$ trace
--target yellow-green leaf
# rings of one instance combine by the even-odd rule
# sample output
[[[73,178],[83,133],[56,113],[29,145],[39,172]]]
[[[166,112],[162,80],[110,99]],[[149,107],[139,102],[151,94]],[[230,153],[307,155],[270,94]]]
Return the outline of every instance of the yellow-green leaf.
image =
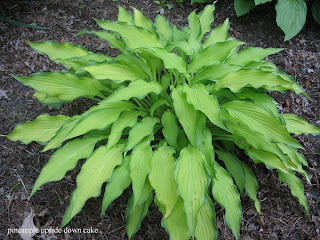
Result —
[[[150,169],[149,180],[152,186],[155,191],[157,199],[163,204],[165,209],[164,214],[164,218],[167,218],[171,213],[176,203],[178,198],[177,191],[177,185],[175,181],[173,176],[175,164],[175,159],[173,156],[174,150],[165,143],[158,150],[154,152],[153,156],[152,156]]]
[[[138,202],[139,202],[142,195],[145,182],[150,171],[151,158],[152,158],[153,153],[152,149],[150,145],[150,141],[144,141],[140,143],[140,144],[135,147],[131,155],[130,162],[130,177],[132,181],[132,186],[134,197],[134,201],[133,206],[136,207]]]
[[[226,128],[222,122],[220,115],[220,106],[218,100],[213,95],[209,95],[204,85],[200,84],[196,84],[191,87],[184,85],[184,91],[186,94],[186,98],[188,102],[188,103],[192,104],[194,108],[204,113],[213,124],[218,126],[224,129],[226,129]]]
[[[147,95],[151,93],[155,93],[156,95],[160,94],[162,90],[162,86],[157,82],[146,82],[142,80],[137,80],[132,82],[126,87],[120,88],[114,92],[104,100],[98,104],[103,104],[121,101],[126,100],[128,100],[132,98],[136,98],[141,99],[145,97]]]
[[[103,139],[103,137],[87,137],[89,138],[76,139],[68,143],[61,148],[56,151],[51,157],[49,161],[43,168],[40,173],[40,174],[35,183],[30,197],[44,184],[50,182],[61,180],[65,175],[69,171],[75,168],[77,161],[81,159],[90,157],[95,145],[99,140]]]
[[[228,36],[228,33],[230,26],[228,17],[224,22],[224,23],[216,27],[211,31],[209,35],[205,40],[203,45],[205,49],[206,48],[218,42],[223,42],[227,40]]]
[[[208,181],[207,176],[204,165],[205,165],[205,160],[203,155],[199,151],[194,148],[189,146],[185,148],[180,152],[180,156],[177,161],[175,171],[175,179],[177,183],[178,187],[178,193],[184,201],[184,211],[186,212],[188,227],[193,237],[194,236],[197,223],[197,218],[198,214],[206,199],[206,194],[208,185]]]
[[[223,62],[228,56],[232,49],[236,47],[244,44],[243,42],[231,40],[229,41],[216,43],[202,50],[191,62],[188,67],[187,71],[193,73],[198,71],[204,67]]]
[[[125,189],[126,189],[130,186],[131,182],[131,180],[129,170],[130,156],[128,156],[124,158],[122,165],[118,166],[114,171],[111,178],[108,182],[105,189],[102,205],[102,209],[101,214],[104,214],[107,209],[111,203],[121,195]]]
[[[225,216],[224,218],[227,225],[231,230],[237,240],[239,235],[240,229],[240,224],[242,216],[241,204],[239,192],[237,191],[236,187],[233,183],[232,179],[225,169],[224,169],[216,163],[215,164],[216,178],[213,179],[212,192],[214,198],[225,210]]]
[[[120,63],[105,62],[103,63],[98,63],[81,68],[79,71],[87,71],[94,78],[98,80],[110,79],[116,82],[133,81],[139,79],[145,79],[147,76],[143,70],[135,66],[130,66],[126,64]]]
[[[71,101],[79,97],[85,97],[92,98],[98,96],[104,98],[104,96],[94,85],[92,79],[85,77],[81,78],[72,73],[56,72],[39,72],[26,77],[11,75],[16,79],[25,85],[31,87],[40,92],[44,92],[52,97],[57,97],[65,101]]]
[[[112,175],[114,169],[117,165],[121,164],[123,157],[122,150],[123,152],[123,145],[117,145],[107,151],[106,146],[102,146],[96,150],[92,156],[88,159],[82,167],[80,172],[77,177],[77,188],[73,192],[70,200],[70,204],[67,209],[61,224],[63,227],[68,224],[73,217],[80,212],[84,205],[87,200],[92,197],[96,197],[100,196],[102,184],[109,179]]]
[[[134,146],[140,143],[144,137],[151,135],[153,134],[155,123],[156,125],[159,121],[160,120],[156,118],[147,117],[143,118],[141,122],[138,123],[130,130],[127,143],[126,150],[127,151],[131,150]]]
[[[214,240],[217,238],[218,230],[216,226],[216,220],[215,207],[211,199],[207,199],[209,200],[200,208],[197,219],[197,224],[195,232],[195,236],[197,240]]]
[[[314,125],[310,124],[304,119],[296,115],[292,114],[283,114],[282,117],[283,115],[286,125],[286,127],[290,133],[293,133],[297,135],[306,134],[311,134],[314,136],[315,136],[320,134],[320,128]]]
[[[285,173],[281,171],[278,171],[278,176],[280,181],[288,184],[291,190],[291,194],[296,197],[298,198],[300,204],[304,207],[307,212],[309,212],[308,202],[304,194],[304,189],[303,185],[298,177],[295,176],[294,172],[290,171],[290,172]]]
[[[67,121],[70,117],[62,115],[52,116],[48,114],[43,114],[39,116],[34,120],[26,122],[27,123],[18,124],[11,133],[5,136],[12,141],[20,141],[27,144],[33,141],[39,142],[39,143],[43,144],[47,142],[52,138],[59,129],[63,123]]]

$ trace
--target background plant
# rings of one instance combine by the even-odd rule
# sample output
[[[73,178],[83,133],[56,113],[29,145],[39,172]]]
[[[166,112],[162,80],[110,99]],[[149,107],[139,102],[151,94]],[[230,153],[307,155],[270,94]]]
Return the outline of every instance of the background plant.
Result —
[[[133,16],[120,7],[118,22],[96,20],[101,27],[112,32],[98,31],[83,31],[79,34],[94,34],[109,42],[112,47],[119,49],[122,53],[114,58],[92,53],[81,47],[67,43],[42,42],[29,44],[36,50],[49,55],[50,59],[65,66],[70,72],[37,73],[27,77],[14,76],[20,81],[36,90],[35,97],[44,103],[56,107],[80,97],[86,97],[100,103],[82,114],[70,117],[59,115],[55,116],[41,115],[33,121],[17,126],[7,138],[27,143],[35,141],[46,145],[43,151],[58,148],[42,171],[35,184],[32,194],[45,183],[62,179],[66,172],[74,168],[80,158],[87,159],[77,178],[77,187],[73,194],[62,224],[66,225],[82,208],[88,199],[100,195],[102,184],[107,180],[102,212],[132,183],[133,194],[128,203],[127,216],[127,232],[130,237],[137,231],[143,218],[147,213],[150,203],[153,199],[164,215],[162,223],[173,239],[187,239],[191,236],[201,239],[214,239],[216,235],[214,204],[212,197],[225,208],[225,221],[237,237],[239,233],[241,213],[239,192],[244,192],[253,199],[256,207],[260,213],[260,204],[256,197],[257,183],[251,170],[235,156],[236,146],[244,150],[253,161],[278,170],[280,180],[289,184],[293,193],[304,207],[308,208],[300,180],[295,176],[294,170],[308,177],[301,165],[307,165],[305,158],[296,150],[302,146],[291,138],[288,131],[296,134],[307,133],[319,134],[319,129],[293,114],[278,114],[276,102],[264,92],[292,90],[299,94],[303,92],[297,83],[270,63],[262,60],[268,55],[275,53],[280,49],[247,48],[239,51],[238,47],[244,43],[228,38],[228,20],[213,30],[203,42],[203,36],[210,31],[214,6],[209,5],[200,14],[192,13],[188,16],[189,26],[179,30],[159,15],[153,24],[135,8]]]
[[[310,0],[277,0],[277,3],[275,7],[276,13],[276,20],[277,24],[285,34],[285,41],[289,40],[295,36],[300,32],[304,25],[306,20],[307,12],[307,2]],[[234,6],[237,16],[239,17],[247,13],[256,6],[273,1],[271,0],[234,0]],[[314,20],[320,25],[320,0],[313,0],[311,9]],[[205,3],[212,2],[211,0],[191,0],[191,3]]]
[[[291,39],[299,33],[303,27],[305,23],[307,14],[307,7],[306,0],[277,0],[277,3],[275,7],[276,13],[276,20],[277,24],[285,34],[285,41]],[[267,2],[271,2],[273,0],[234,0],[234,5],[236,13],[238,17],[243,15],[247,13],[256,6]],[[311,11],[314,18],[317,23],[320,24],[320,0],[313,0]]]

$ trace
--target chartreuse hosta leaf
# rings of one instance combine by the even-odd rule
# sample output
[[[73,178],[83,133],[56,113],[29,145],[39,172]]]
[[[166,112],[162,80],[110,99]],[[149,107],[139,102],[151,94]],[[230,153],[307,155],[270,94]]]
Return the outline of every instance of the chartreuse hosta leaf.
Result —
[[[174,150],[165,143],[165,144],[156,151],[154,153],[151,160],[150,172],[149,176],[149,180],[152,186],[155,190],[155,193],[158,200],[165,208],[164,213],[164,218],[168,217],[171,213],[178,199],[177,190],[177,185],[172,174],[174,170],[175,164],[175,159],[173,156]]]
[[[72,195],[70,200],[70,204],[68,208],[62,221],[62,226],[65,226],[82,208],[87,200],[92,197],[96,197],[100,195],[101,191],[102,184],[108,180],[112,175],[114,168],[118,165],[122,163],[123,157],[122,151],[124,146],[122,145],[116,145],[110,149],[108,149],[104,146],[99,147],[93,154],[85,163],[82,167],[80,172],[77,178],[77,186]]]
[[[224,23],[220,25],[213,29],[205,40],[203,45],[204,47],[205,48],[218,42],[223,42],[227,40],[228,36],[228,33],[230,26],[228,17],[224,22]]]
[[[223,151],[219,150],[215,150],[220,160],[222,160],[226,166],[227,170],[234,179],[241,194],[245,189],[246,194],[253,200],[257,211],[261,214],[261,209],[259,200],[257,199],[258,185],[256,178],[251,169],[249,168],[233,154]]]
[[[319,128],[292,114],[279,114],[276,101],[267,94],[273,91],[281,92],[289,90],[307,95],[292,77],[288,76],[273,64],[264,60],[268,55],[277,53],[281,49],[269,48],[238,48],[245,43],[227,37],[230,23],[228,19],[221,25],[212,29],[214,5],[208,5],[200,13],[192,12],[188,18],[188,26],[179,29],[162,16],[157,16],[154,22],[137,9],[133,9],[133,15],[120,6],[117,21],[97,21],[104,31],[83,30],[77,35],[92,34],[109,43],[110,47],[120,50],[121,54],[112,57],[89,51],[82,47],[68,43],[58,43],[47,41],[29,44],[37,51],[47,55],[52,60],[64,66],[67,71],[38,73],[26,77],[14,76],[20,82],[35,89],[35,96],[41,103],[57,108],[80,97],[87,98],[89,109],[72,116],[42,114],[33,121],[18,125],[6,138],[27,143],[34,141],[45,145],[43,151],[57,149],[41,172],[33,188],[32,195],[46,183],[60,180],[84,158],[84,163],[76,180],[76,188],[71,196],[70,203],[62,222],[63,227],[83,208],[87,200],[100,195],[102,186],[106,183],[102,204],[102,214],[132,184],[132,193],[127,206],[127,233],[129,240],[138,231],[153,200],[163,216],[161,223],[173,240],[216,240],[217,234],[215,204],[220,204],[225,210],[224,220],[237,239],[239,235],[241,218],[240,193],[244,193],[252,199],[257,212],[261,211],[258,197],[258,183],[251,169],[236,156],[239,147],[255,163],[262,163],[269,169],[276,169],[279,173],[279,180],[289,185],[292,193],[307,210],[307,201],[303,193],[303,185],[295,173],[300,173],[310,183],[309,177],[304,167],[308,166],[307,161],[299,151],[304,148],[290,134],[319,134]],[[251,5],[241,6],[238,0],[235,3],[238,15],[250,10]],[[256,4],[266,2],[257,0]]]
[[[170,239],[189,240],[191,236],[190,231],[189,231],[186,219],[186,214],[183,208],[183,204],[184,204],[183,200],[179,197],[174,207],[171,212],[171,213],[167,218],[163,218],[161,222],[162,225],[170,235]],[[158,201],[156,197],[155,198],[155,204],[159,207],[160,211],[164,214],[165,210],[165,207]]]
[[[204,162],[205,162],[204,157],[199,151],[194,148],[190,146],[185,148],[180,152],[180,156],[177,162],[175,170],[175,179],[177,183],[178,187],[178,193],[184,201],[184,209],[186,213],[188,228],[192,235],[194,235],[197,223],[197,217],[201,207],[205,204],[206,199],[206,195],[208,184],[208,177],[206,173]]]
[[[105,96],[94,86],[93,82],[94,80],[90,78],[83,78],[79,77],[72,73],[68,73],[54,72],[46,73],[36,73],[32,75],[27,77],[23,77],[15,75],[12,76],[22,83],[26,85],[31,87],[40,92],[44,92],[52,97],[57,97],[62,100],[71,101],[79,97],[85,97],[92,98],[96,96],[103,97]]]
[[[105,137],[89,137],[80,139],[76,139],[68,143],[61,148],[56,151],[52,156],[49,161],[42,170],[38,178],[35,183],[32,191],[31,196],[44,184],[49,182],[61,180],[65,175],[67,171],[72,170],[76,166],[77,162],[81,159],[90,157],[96,143]]]
[[[136,68],[120,62],[105,62],[101,63],[97,63],[92,65],[85,66],[78,71],[86,71],[95,79],[99,80],[110,79],[117,82],[130,81],[132,81],[140,79],[144,79],[147,77],[145,73],[142,69]]]
[[[7,138],[13,141],[20,141],[27,144],[33,141],[39,142],[41,144],[48,142],[51,138],[55,136],[56,133],[64,122],[65,122],[70,118],[63,115],[51,116],[48,114],[42,114],[32,121],[17,125],[11,133],[7,135]]]
[[[218,232],[216,225],[216,220],[215,207],[211,199],[207,199],[209,200],[200,208],[197,219],[197,225],[195,231],[195,235],[196,239],[202,240],[209,239],[216,239]]]
[[[320,133],[320,128],[314,125],[309,124],[306,120],[293,114],[283,114],[288,132],[293,133],[297,135],[306,134],[319,135]]]
[[[241,207],[240,196],[238,191],[233,183],[232,179],[226,170],[220,166],[216,162],[215,169],[216,173],[216,177],[213,181],[212,188],[212,193],[214,198],[225,210],[225,214],[224,218],[227,225],[232,231],[237,240],[239,235],[240,230],[241,214],[242,212]]]
[[[64,43],[60,44],[52,41],[32,42],[26,42],[35,50],[40,53],[47,54],[50,59],[51,60],[57,62],[55,63],[60,63],[64,60],[69,58],[78,57],[82,57],[91,54],[93,54],[83,47],[76,45],[68,43]]]
[[[122,164],[115,169],[111,179],[109,179],[105,189],[104,196],[102,204],[102,209],[101,214],[104,214],[107,209],[111,203],[123,193],[123,191],[129,187],[131,183],[129,164],[130,164],[130,156],[126,156],[124,159]]]
[[[150,141],[146,140],[137,145],[132,152],[132,154],[130,160],[130,177],[132,180],[132,185],[134,197],[133,207],[137,207],[138,203],[143,196],[142,195],[145,183],[147,179],[147,177],[150,171],[150,166],[153,153],[150,145]]]

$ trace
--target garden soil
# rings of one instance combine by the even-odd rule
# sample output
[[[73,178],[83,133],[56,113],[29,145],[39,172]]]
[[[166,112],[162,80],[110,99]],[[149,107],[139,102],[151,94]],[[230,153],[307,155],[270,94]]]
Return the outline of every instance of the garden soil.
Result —
[[[93,103],[82,99],[65,105],[59,110],[54,110],[40,104],[33,98],[34,91],[12,78],[10,74],[28,75],[35,72],[62,70],[62,66],[50,62],[47,57],[36,53],[27,45],[26,41],[53,40],[59,42],[70,42],[82,45],[92,51],[107,54],[112,56],[117,55],[117,51],[113,50],[104,42],[93,36],[73,37],[76,33],[83,29],[94,30],[99,29],[92,18],[116,20],[118,4],[129,10],[131,6],[141,10],[153,20],[157,14],[161,13],[174,23],[181,27],[187,23],[187,16],[194,9],[202,9],[205,5],[192,5],[185,3],[183,8],[173,2],[173,9],[163,8],[150,0],[123,0],[119,1],[103,0],[60,0],[12,0],[0,2],[1,7],[5,15],[21,22],[31,23],[50,28],[50,30],[37,30],[1,24],[5,29],[0,31],[0,134],[7,134],[19,123],[34,119],[38,115],[43,113],[72,115],[81,113],[90,107]],[[294,113],[305,118],[313,124],[320,125],[320,95],[319,91],[320,77],[320,26],[315,23],[309,13],[306,24],[302,31],[290,41],[283,42],[283,32],[276,26],[274,4],[270,3],[260,6],[241,18],[236,17],[232,0],[221,0],[216,3],[215,19],[214,26],[222,23],[228,17],[231,24],[230,35],[258,47],[281,47],[284,51],[267,58],[297,80],[311,97],[312,101],[307,100],[304,96],[298,96],[291,92],[273,95],[278,102],[280,111]],[[18,229],[30,212],[34,211],[34,225],[40,229],[54,229],[59,227],[72,191],[76,185],[75,179],[83,161],[61,181],[48,184],[41,188],[29,202],[28,197],[38,174],[53,152],[40,153],[41,146],[34,143],[26,145],[0,137],[0,239],[21,239],[18,234],[7,235],[9,229]],[[292,197],[287,185],[279,183],[276,172],[268,170],[261,164],[251,165],[258,179],[259,191],[258,197],[261,201],[262,211],[261,216],[256,212],[250,199],[242,195],[243,218],[240,239],[246,240],[255,239],[269,240],[284,239],[320,239],[320,137],[302,136],[297,138],[306,149],[304,153],[308,160],[309,166],[306,170],[311,180],[311,185],[303,181],[310,209],[309,217],[296,198]],[[126,239],[125,227],[126,205],[130,192],[129,190],[112,204],[104,216],[100,216],[101,203],[102,197],[91,199],[87,202],[82,212],[75,217],[68,226],[69,230],[81,230],[81,233],[67,233],[38,234],[32,239],[106,239],[111,240]],[[132,239],[156,240],[168,239],[166,232],[160,227],[161,215],[155,206],[151,205],[149,214],[142,223],[141,229]],[[219,231],[219,239],[233,239],[231,232],[226,226],[223,219],[223,210],[217,205],[217,224]],[[91,228],[98,233],[83,233]]]

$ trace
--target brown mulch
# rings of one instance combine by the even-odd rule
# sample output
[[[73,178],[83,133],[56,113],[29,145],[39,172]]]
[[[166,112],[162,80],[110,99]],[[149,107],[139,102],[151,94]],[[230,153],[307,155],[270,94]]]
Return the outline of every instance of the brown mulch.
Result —
[[[84,100],[79,100],[64,106],[59,110],[53,110],[38,103],[33,97],[33,91],[12,78],[10,74],[28,75],[35,72],[59,70],[63,68],[49,61],[47,57],[37,54],[24,41],[53,40],[59,42],[70,42],[82,45],[92,51],[113,55],[118,53],[94,36],[73,37],[76,33],[83,29],[99,29],[92,18],[115,20],[119,4],[129,10],[131,5],[143,11],[145,15],[153,19],[160,11],[161,7],[148,0],[130,0],[126,1],[98,0],[84,1],[85,9],[80,8],[82,1],[36,0],[11,0],[0,2],[0,4],[6,15],[12,15],[16,20],[50,28],[50,30],[35,30],[2,24],[7,29],[0,31],[0,134],[8,134],[17,123],[30,120],[42,113],[73,115],[87,109],[90,103]],[[281,111],[295,113],[305,118],[310,122],[320,126],[320,94],[319,90],[320,80],[320,28],[309,15],[305,26],[301,33],[290,41],[283,42],[283,35],[275,22],[274,3],[269,3],[258,7],[248,14],[240,18],[235,17],[232,0],[227,0],[216,3],[215,20],[214,25],[221,24],[228,16],[231,23],[231,36],[259,47],[281,47],[286,49],[268,59],[297,80],[311,97],[313,101],[309,101],[303,96],[298,96],[293,93],[274,94]],[[79,167],[61,181],[45,185],[29,202],[28,197],[40,170],[48,160],[51,153],[40,153],[41,146],[33,143],[28,145],[9,141],[0,136],[0,239],[21,239],[18,235],[7,235],[8,228],[19,228],[32,207],[35,212],[35,225],[39,228],[59,227],[71,193],[75,186],[75,177]],[[310,209],[309,217],[295,198],[291,196],[290,191],[284,184],[280,184],[274,171],[270,171],[261,165],[252,167],[259,180],[259,197],[262,207],[262,214],[258,215],[254,210],[252,202],[243,195],[242,199],[243,217],[240,239],[298,239],[320,239],[320,187],[319,183],[320,169],[320,137],[304,136],[298,138],[306,149],[304,153],[308,160],[310,167],[306,168],[311,180],[311,185],[304,182],[305,190]],[[125,230],[125,211],[129,190],[111,205],[106,215],[100,218],[101,197],[89,200],[81,213],[76,216],[68,226],[70,228],[97,228],[100,232],[96,234],[70,233],[46,235],[38,234],[33,239],[126,239]],[[143,221],[141,229],[133,239],[168,239],[167,233],[160,226],[161,215],[153,204],[147,218]],[[180,27],[187,23],[187,15],[196,8],[201,9],[205,6],[185,4],[184,10],[175,4],[172,10],[164,9],[164,15]],[[224,223],[222,210],[217,206],[217,222],[219,230],[219,239],[233,239],[231,232]]]

